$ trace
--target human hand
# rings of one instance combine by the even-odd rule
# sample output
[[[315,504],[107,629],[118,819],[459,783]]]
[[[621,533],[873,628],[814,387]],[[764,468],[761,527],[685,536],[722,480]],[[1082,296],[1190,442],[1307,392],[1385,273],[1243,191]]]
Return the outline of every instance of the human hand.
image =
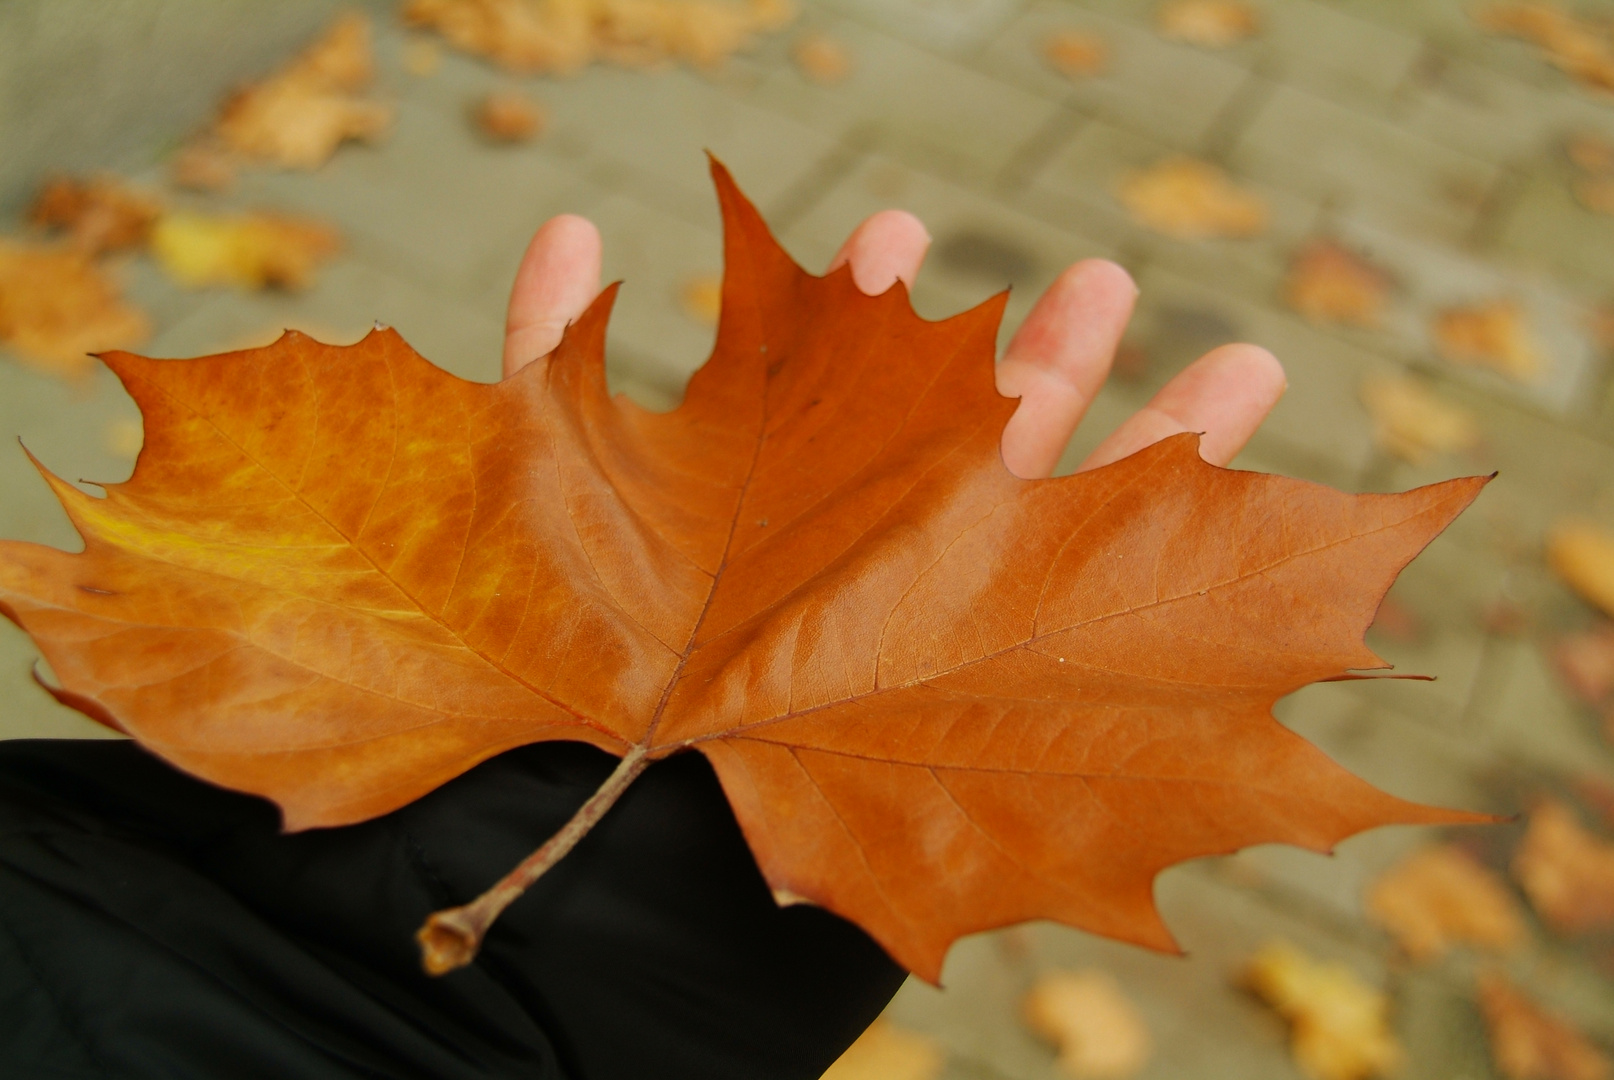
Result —
[[[1066,269],[1035,304],[996,367],[999,392],[1022,400],[1002,434],[1003,459],[1011,471],[1027,479],[1048,477],[1109,372],[1116,348],[1131,316],[1137,290],[1127,272],[1115,263],[1089,258]],[[1212,464],[1225,465],[1239,452],[1284,392],[1286,383],[1282,367],[1269,351],[1250,344],[1229,344],[1209,351],[1173,378],[1141,409],[1101,442],[1080,465],[1078,472],[1108,464],[1171,435],[1187,431],[1202,432],[1201,455]],[[507,315],[503,368],[506,377],[556,347],[566,326],[583,312],[600,290],[601,242],[597,229],[581,216],[561,215],[544,224],[534,236],[517,271]],[[855,283],[865,294],[881,293],[899,279],[912,286],[931,239],[914,215],[888,209],[869,217],[854,231],[831,262],[830,270],[850,262]]]

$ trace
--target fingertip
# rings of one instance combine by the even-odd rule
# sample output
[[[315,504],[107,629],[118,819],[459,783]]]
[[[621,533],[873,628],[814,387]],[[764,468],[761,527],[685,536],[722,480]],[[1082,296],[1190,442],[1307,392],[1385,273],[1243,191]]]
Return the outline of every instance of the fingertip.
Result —
[[[1287,376],[1282,364],[1269,349],[1250,343],[1233,343],[1218,347],[1206,355],[1202,362],[1217,367],[1219,376],[1234,385],[1242,387],[1253,397],[1264,397],[1274,404],[1287,390]]]
[[[888,209],[873,214],[856,228],[831,261],[828,270],[832,271],[850,262],[854,282],[860,291],[872,296],[883,293],[899,280],[911,288],[932,238],[918,218],[907,211]]]

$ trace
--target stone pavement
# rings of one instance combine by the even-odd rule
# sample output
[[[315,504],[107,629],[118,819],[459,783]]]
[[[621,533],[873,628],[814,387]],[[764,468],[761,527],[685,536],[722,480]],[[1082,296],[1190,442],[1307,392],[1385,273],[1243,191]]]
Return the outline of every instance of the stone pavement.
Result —
[[[518,80],[451,52],[433,77],[407,76],[392,3],[375,2],[383,89],[401,105],[396,130],[380,148],[348,147],[316,175],[249,173],[233,193],[197,204],[300,210],[340,224],[347,249],[304,294],[179,293],[145,260],[123,267],[124,280],[159,328],[144,352],[179,357],[269,340],[287,325],[348,341],[383,320],[436,362],[470,378],[496,377],[504,294],[531,229],[557,211],[587,214],[605,233],[607,278],[625,278],[608,353],[613,382],[648,405],[672,405],[713,335],[679,305],[691,277],[719,270],[718,220],[701,149],[720,155],[803,264],[818,269],[861,217],[892,204],[919,213],[937,241],[914,296],[922,314],[945,315],[1013,285],[1006,333],[1064,264],[1093,254],[1119,259],[1143,288],[1131,341],[1150,357],[1146,373],[1107,387],[1065,459],[1072,462],[1201,350],[1233,338],[1269,346],[1288,368],[1290,392],[1237,464],[1361,490],[1399,489],[1461,473],[1501,472],[1475,508],[1412,565],[1392,594],[1423,623],[1413,640],[1369,636],[1383,656],[1438,683],[1321,684],[1282,702],[1280,718],[1373,782],[1408,798],[1509,812],[1587,772],[1614,780],[1614,754],[1551,672],[1543,646],[1592,618],[1541,566],[1542,530],[1568,512],[1614,524],[1614,392],[1607,355],[1589,330],[1596,307],[1614,297],[1614,217],[1594,217],[1572,199],[1562,138],[1586,130],[1614,138],[1614,99],[1581,92],[1525,45],[1480,35],[1457,0],[1261,0],[1264,34],[1218,53],[1162,40],[1144,0],[821,0],[791,29],[711,75],[592,68],[572,80],[519,80],[551,113],[547,135],[525,147],[491,148],[464,121],[469,101]],[[1478,1080],[1493,1075],[1468,982],[1473,958],[1413,969],[1361,915],[1363,885],[1425,836],[1398,828],[1347,841],[1333,858],[1275,848],[1174,868],[1159,881],[1160,904],[1190,956],[1168,959],[1045,924],[977,937],[955,947],[941,992],[911,982],[891,1007],[894,1020],[945,1045],[949,1080],[1054,1078],[1053,1055],[1017,1022],[1017,996],[1046,968],[1097,965],[1112,971],[1146,1016],[1159,1048],[1145,1078],[1294,1077],[1281,1021],[1229,982],[1251,950],[1278,935],[1389,988],[1413,1077]],[[336,10],[327,2],[13,0],[0,13],[0,213],[11,222],[47,171],[111,169],[158,181],[158,161],[203,120],[225,88],[270,66]],[[1260,239],[1179,242],[1134,225],[1111,194],[1123,171],[1180,151],[1213,160],[1268,198],[1274,226]],[[109,376],[72,386],[0,364],[0,424],[64,476],[116,480],[130,469],[105,435],[137,414]],[[1295,247],[1320,234],[1341,237],[1392,269],[1399,287],[1383,330],[1318,329],[1282,306],[1279,285]],[[1485,440],[1477,451],[1414,468],[1376,449],[1355,389],[1366,373],[1415,371],[1480,418]],[[1426,327],[1436,307],[1499,295],[1521,298],[1553,354],[1550,372],[1528,388],[1436,359]],[[1607,954],[1534,927],[1534,944],[1510,969],[1532,992],[1614,1047],[1614,991]],[[9,626],[0,637],[0,735],[95,734],[28,683],[32,646]],[[73,547],[72,530],[19,452],[0,453],[0,534]],[[1091,29],[1112,43],[1108,73],[1075,83],[1044,67],[1035,49],[1049,30]],[[804,80],[787,55],[801,27],[828,32],[853,52],[852,76],[831,87]],[[1523,634],[1486,630],[1481,614],[1501,601],[1529,613]],[[1503,859],[1521,827],[1504,826],[1483,840]]]

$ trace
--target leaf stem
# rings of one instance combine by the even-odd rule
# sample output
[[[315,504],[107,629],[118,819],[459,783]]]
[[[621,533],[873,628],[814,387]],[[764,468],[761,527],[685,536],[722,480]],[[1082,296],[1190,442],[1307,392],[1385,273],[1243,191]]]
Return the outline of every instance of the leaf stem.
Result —
[[[484,936],[499,914],[576,845],[601,819],[650,762],[644,747],[636,745],[624,756],[616,768],[562,828],[499,881],[471,903],[432,913],[415,935],[422,949],[422,964],[427,974],[438,976],[470,963],[475,958]]]

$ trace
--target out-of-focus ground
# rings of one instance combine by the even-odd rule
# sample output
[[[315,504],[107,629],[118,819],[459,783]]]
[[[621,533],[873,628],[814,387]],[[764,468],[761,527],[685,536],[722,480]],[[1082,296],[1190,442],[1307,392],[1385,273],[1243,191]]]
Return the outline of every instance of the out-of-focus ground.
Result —
[[[559,211],[588,215],[605,234],[607,279],[625,279],[608,346],[613,382],[646,403],[670,406],[713,338],[683,298],[692,280],[720,270],[718,219],[702,149],[722,157],[801,263],[816,271],[863,216],[892,205],[920,214],[936,239],[914,302],[934,318],[1013,286],[1008,329],[1064,265],[1089,255],[1119,259],[1142,286],[1128,376],[1105,389],[1066,458],[1068,466],[1202,350],[1233,338],[1267,345],[1287,366],[1290,391],[1236,464],[1362,491],[1401,489],[1457,474],[1500,472],[1476,505],[1406,571],[1371,645],[1399,667],[1439,681],[1324,684],[1283,701],[1279,717],[1367,779],[1410,799],[1511,813],[1593,776],[1614,782],[1614,755],[1593,712],[1570,695],[1549,659],[1554,641],[1591,624],[1595,614],[1552,576],[1541,558],[1544,531],[1566,515],[1614,524],[1614,395],[1596,313],[1614,297],[1614,221],[1577,203],[1565,139],[1586,132],[1614,139],[1614,97],[1582,90],[1526,44],[1483,34],[1457,0],[1263,0],[1261,34],[1220,51],[1163,39],[1143,0],[822,0],[791,27],[713,72],[592,67],[569,79],[516,78],[446,48],[429,76],[405,70],[412,40],[389,3],[373,3],[381,96],[398,104],[396,128],[379,146],[348,146],[313,174],[247,170],[228,194],[171,198],[213,208],[265,207],[314,215],[340,227],[347,246],[304,293],[182,292],[144,258],[115,269],[156,330],[141,352],[174,358],[269,341],[285,326],[346,342],[382,320],[435,362],[468,378],[496,378],[506,290],[531,230]],[[946,1079],[1041,1080],[1057,1076],[1053,1052],[1022,1025],[1018,1000],[1040,971],[1098,966],[1113,974],[1151,1028],[1155,1049],[1144,1078],[1295,1077],[1285,1024],[1232,980],[1258,945],[1280,936],[1387,989],[1408,1077],[1479,1080],[1493,1075],[1467,953],[1415,966],[1363,914],[1363,890],[1428,835],[1390,828],[1345,842],[1334,857],[1265,848],[1168,871],[1157,893],[1189,956],[1166,958],[1045,924],[979,936],[954,948],[942,992],[911,982],[889,1010],[892,1021],[941,1044]],[[272,67],[327,23],[338,5],[322,2],[16,0],[0,12],[0,231],[9,232],[46,174],[110,170],[160,186],[163,159],[207,119],[227,89]],[[60,475],[104,481],[128,475],[135,408],[105,371],[76,383],[0,362],[0,435],[17,436]],[[1178,152],[1216,163],[1268,202],[1271,227],[1255,239],[1172,240],[1134,222],[1114,194],[1122,176]],[[1560,935],[1531,918],[1529,946],[1500,962],[1538,1000],[1614,1047],[1614,938]],[[1391,291],[1378,329],[1313,325],[1283,302],[1288,262],[1307,240],[1336,237],[1386,269]],[[1365,377],[1411,373],[1475,419],[1478,445],[1411,465],[1380,448],[1358,394]],[[1500,298],[1521,303],[1547,363],[1531,382],[1439,359],[1429,330],[1438,310]],[[30,684],[31,644],[9,625],[0,634],[0,736],[95,735],[95,730]],[[0,535],[73,547],[68,521],[19,450],[0,452]],[[466,123],[467,109],[486,92],[514,87],[543,104],[549,124],[532,143],[493,146]],[[1098,34],[1111,51],[1106,71],[1073,81],[1043,63],[1041,44],[1056,29]],[[852,61],[843,81],[815,83],[791,60],[790,47],[809,31],[832,35]],[[1481,857],[1503,868],[1524,827],[1514,823],[1467,840]]]

